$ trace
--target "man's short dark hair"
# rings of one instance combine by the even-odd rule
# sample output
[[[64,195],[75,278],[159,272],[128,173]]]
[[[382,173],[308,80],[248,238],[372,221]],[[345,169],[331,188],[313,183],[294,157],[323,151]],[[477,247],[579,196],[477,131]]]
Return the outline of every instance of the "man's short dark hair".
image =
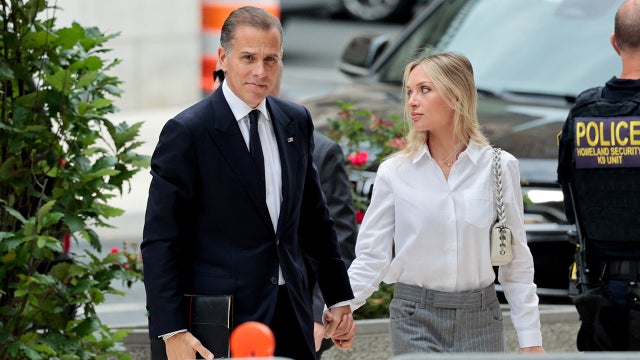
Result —
[[[283,36],[283,32],[281,23],[279,19],[265,10],[261,8],[250,6],[244,6],[232,11],[225,21],[221,29],[220,44],[226,51],[231,52],[232,41],[235,37],[237,27],[242,26],[249,26],[266,31],[274,29],[278,30],[280,37],[281,48],[282,48]]]

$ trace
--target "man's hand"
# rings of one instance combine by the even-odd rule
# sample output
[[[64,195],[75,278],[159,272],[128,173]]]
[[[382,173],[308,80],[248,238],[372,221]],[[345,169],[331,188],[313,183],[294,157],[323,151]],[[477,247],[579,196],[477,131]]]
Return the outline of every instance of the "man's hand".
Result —
[[[206,359],[210,360],[214,360],[214,355],[200,343],[201,342],[189,332],[183,332],[176,334],[165,340],[165,346],[168,360],[174,360],[195,359],[196,353],[197,352]]]
[[[341,349],[350,349],[352,346],[356,330],[356,326],[351,313],[351,309],[349,305],[326,310],[323,315],[323,320],[325,328],[324,338],[331,338],[336,346]]]
[[[316,322],[314,322],[314,336],[315,348],[316,352],[319,351],[324,337],[324,328],[323,324]]]

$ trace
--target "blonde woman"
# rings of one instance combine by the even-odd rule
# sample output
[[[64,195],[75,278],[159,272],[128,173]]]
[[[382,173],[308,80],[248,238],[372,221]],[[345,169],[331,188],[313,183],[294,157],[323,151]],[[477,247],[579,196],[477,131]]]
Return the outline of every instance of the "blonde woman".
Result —
[[[441,53],[425,56],[409,63],[405,69],[404,86],[406,100],[405,119],[410,123],[406,147],[382,163],[378,170],[371,202],[360,229],[356,246],[356,258],[348,270],[355,297],[351,302],[352,309],[361,307],[382,281],[395,284],[390,310],[390,332],[394,355],[421,352],[504,352],[505,346],[501,309],[494,287],[495,275],[490,261],[489,244],[490,227],[495,220],[492,168],[492,149],[479,127],[476,113],[477,96],[471,64],[466,57],[453,53]],[[518,242],[512,247],[516,258],[499,269],[499,280],[505,291],[522,352],[543,352],[532,255],[527,245],[523,221],[523,206],[517,159],[503,151],[502,159],[504,199],[507,222]]]

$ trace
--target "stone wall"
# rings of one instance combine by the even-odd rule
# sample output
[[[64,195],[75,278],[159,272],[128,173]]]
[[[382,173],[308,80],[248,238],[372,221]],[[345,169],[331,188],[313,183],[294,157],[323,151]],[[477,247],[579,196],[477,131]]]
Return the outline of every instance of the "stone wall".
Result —
[[[56,0],[56,5],[60,8],[54,12],[58,20],[57,27],[69,26],[74,21],[86,27],[97,27],[102,31],[109,34],[119,33],[120,35],[106,43],[106,47],[113,50],[104,56],[109,59],[118,59],[122,61],[108,74],[119,77],[123,82],[124,96],[116,100],[116,105],[122,109],[150,108],[189,104],[201,97],[199,82],[200,78],[201,34],[200,0]]]

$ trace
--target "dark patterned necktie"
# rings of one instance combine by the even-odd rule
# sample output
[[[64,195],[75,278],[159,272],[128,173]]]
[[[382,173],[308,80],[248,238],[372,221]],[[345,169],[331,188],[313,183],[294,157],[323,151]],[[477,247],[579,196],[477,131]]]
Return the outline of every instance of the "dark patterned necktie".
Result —
[[[264,157],[258,131],[258,121],[260,114],[260,110],[253,110],[249,113],[250,125],[250,153],[254,161],[256,167],[259,173],[261,182],[264,184],[265,178]]]

